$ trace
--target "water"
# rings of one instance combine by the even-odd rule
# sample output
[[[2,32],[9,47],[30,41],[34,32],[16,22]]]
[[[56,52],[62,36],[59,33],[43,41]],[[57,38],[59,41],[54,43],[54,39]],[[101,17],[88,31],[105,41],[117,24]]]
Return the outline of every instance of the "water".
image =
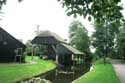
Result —
[[[45,79],[48,80],[53,83],[70,83],[76,79],[84,74],[89,71],[90,67],[91,66],[86,65],[88,66],[86,66],[82,64],[80,65],[72,66],[68,66],[60,68],[56,68],[53,70],[44,74],[37,76],[37,78]],[[36,83],[38,82],[34,82],[32,83]]]
[[[40,76],[41,78],[49,80],[53,83],[70,83],[76,79],[84,74],[89,71],[89,67],[87,67],[84,65],[79,65],[75,66],[69,66],[62,68],[57,68],[52,71],[49,72],[45,74]]]

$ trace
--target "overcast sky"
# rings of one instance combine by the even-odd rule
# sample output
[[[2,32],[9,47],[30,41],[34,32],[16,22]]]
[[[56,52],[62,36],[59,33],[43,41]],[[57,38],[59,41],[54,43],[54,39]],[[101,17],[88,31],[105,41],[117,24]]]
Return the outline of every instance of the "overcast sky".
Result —
[[[73,18],[66,15],[65,9],[63,9],[59,2],[56,1],[58,0],[23,0],[23,2],[19,3],[18,4],[17,0],[8,0],[6,6],[3,6],[3,10],[1,10],[5,13],[1,16],[3,16],[1,21],[0,19],[0,26],[11,34],[18,39],[23,39],[24,43],[25,42],[30,39],[31,39],[35,36],[34,33],[36,30],[36,25],[40,25],[40,30],[49,30],[56,33],[62,37],[62,38],[67,39],[68,39],[68,27],[71,22],[72,22]],[[81,17],[77,18],[77,19],[81,20],[84,26],[88,29],[90,34],[93,30],[91,23]]]

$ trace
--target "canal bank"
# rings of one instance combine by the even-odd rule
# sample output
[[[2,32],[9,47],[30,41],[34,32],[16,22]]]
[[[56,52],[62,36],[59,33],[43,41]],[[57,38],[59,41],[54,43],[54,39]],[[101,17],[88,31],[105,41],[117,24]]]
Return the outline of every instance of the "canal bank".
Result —
[[[75,83],[120,83],[120,81],[115,72],[112,64],[111,63],[110,59],[106,59],[106,64],[104,65],[103,59],[100,59],[96,61],[93,69],[91,70],[93,71],[88,72],[84,75],[78,78],[74,81],[72,82]]]
[[[47,72],[55,68],[56,66],[53,61],[47,60],[40,60],[36,57],[34,57],[34,60],[31,60],[32,57],[28,57],[27,55],[26,60],[27,58],[26,62],[27,61],[26,63],[8,63],[0,65],[0,83],[13,83],[23,80],[30,78],[32,78],[34,76],[39,75],[43,73]],[[29,61],[35,62],[35,64],[31,63],[29,63]]]

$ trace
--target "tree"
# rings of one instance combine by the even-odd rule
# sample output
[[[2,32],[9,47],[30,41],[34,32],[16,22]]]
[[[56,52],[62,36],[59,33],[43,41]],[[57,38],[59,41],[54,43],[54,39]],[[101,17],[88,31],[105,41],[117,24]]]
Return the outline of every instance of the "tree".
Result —
[[[0,0],[0,10],[1,10],[3,5],[6,5],[7,0]],[[20,2],[24,0],[18,0]]]
[[[60,1],[64,8],[65,7],[67,8],[66,12],[67,10],[67,15],[74,15],[74,17],[76,17],[78,13],[80,16],[84,16],[85,18],[88,17],[88,20],[91,21],[92,16],[96,21],[101,22],[99,21],[104,21],[106,20],[105,16],[105,14],[107,18],[108,17],[110,21],[112,21],[116,19],[118,19],[124,21],[125,21],[123,18],[121,11],[123,8],[121,5],[118,4],[122,1],[120,0],[57,0]]]
[[[121,26],[120,32],[117,37],[117,45],[116,46],[118,54],[120,58],[125,59],[125,24],[122,24],[122,28]]]
[[[104,58],[104,64],[105,62],[105,57],[109,56],[110,55],[114,52],[115,42],[116,36],[119,32],[119,27],[118,29],[119,25],[116,24],[118,23],[112,22],[114,23],[109,23],[106,25],[105,26],[103,22],[101,23],[94,23],[95,29],[96,31],[93,33],[92,38],[92,42],[93,40],[92,44],[96,49],[97,52],[99,56]]]
[[[86,53],[86,57],[85,57],[87,61],[89,60],[90,62],[92,58],[91,54],[89,46],[90,48],[90,42],[88,34],[88,32],[84,26],[83,26],[81,22],[77,21],[73,21],[70,25],[69,28],[69,32],[70,44],[79,50],[85,53]]]
[[[122,5],[120,5],[118,4],[122,1],[120,0],[57,0],[60,1],[62,3],[63,7],[66,7],[67,9],[67,13],[68,11],[67,15],[74,15],[76,18],[77,14],[78,14],[85,17],[88,17],[88,20],[91,20],[92,17],[99,22],[105,20],[105,16],[104,15],[110,19],[110,21],[114,21],[112,20],[117,19],[124,21],[125,22],[125,20],[123,18],[121,11],[123,9]],[[1,9],[3,4],[6,4],[7,0],[0,0],[0,9]],[[18,0],[20,2],[24,0]]]
[[[120,5],[121,0],[57,0],[60,1],[64,8],[65,6],[67,10],[66,11],[68,16],[73,15],[74,15],[75,18],[78,15],[85,17],[83,18],[88,18],[88,19],[90,22],[92,17],[93,18],[94,22],[99,24],[99,26],[101,25],[102,30],[99,28],[95,29],[97,30],[94,34],[93,36],[95,36],[95,39],[93,40],[95,45],[94,46],[98,47],[98,52],[101,51],[101,53],[105,54],[105,56],[104,57],[108,55],[107,51],[108,49],[112,49],[114,45],[114,44],[113,40],[117,37],[115,37],[116,31],[117,33],[119,29],[118,29],[121,25],[121,23],[125,23],[124,17],[123,16],[121,12],[122,8],[123,9],[122,5]],[[116,26],[115,27],[115,28],[112,27]],[[102,41],[100,39],[101,37]],[[113,38],[112,36],[113,34]],[[114,33],[111,33],[112,32]],[[105,58],[104,59],[105,61]]]
[[[26,45],[26,51],[30,56],[32,53],[32,45],[31,40],[28,40],[25,45]]]
[[[0,11],[2,7],[4,5],[5,5],[7,0],[0,0]]]

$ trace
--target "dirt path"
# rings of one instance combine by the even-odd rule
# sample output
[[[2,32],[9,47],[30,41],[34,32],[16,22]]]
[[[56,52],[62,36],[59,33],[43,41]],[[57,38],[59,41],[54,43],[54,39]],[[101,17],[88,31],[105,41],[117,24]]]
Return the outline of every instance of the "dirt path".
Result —
[[[20,63],[11,63],[13,62],[9,63],[0,63],[0,67],[3,66],[11,66],[24,65],[28,65],[33,64],[37,64],[37,62],[31,61],[32,62]]]
[[[112,60],[112,63],[116,72],[116,73],[119,78],[121,82],[121,83],[125,83],[125,61],[119,60]]]

